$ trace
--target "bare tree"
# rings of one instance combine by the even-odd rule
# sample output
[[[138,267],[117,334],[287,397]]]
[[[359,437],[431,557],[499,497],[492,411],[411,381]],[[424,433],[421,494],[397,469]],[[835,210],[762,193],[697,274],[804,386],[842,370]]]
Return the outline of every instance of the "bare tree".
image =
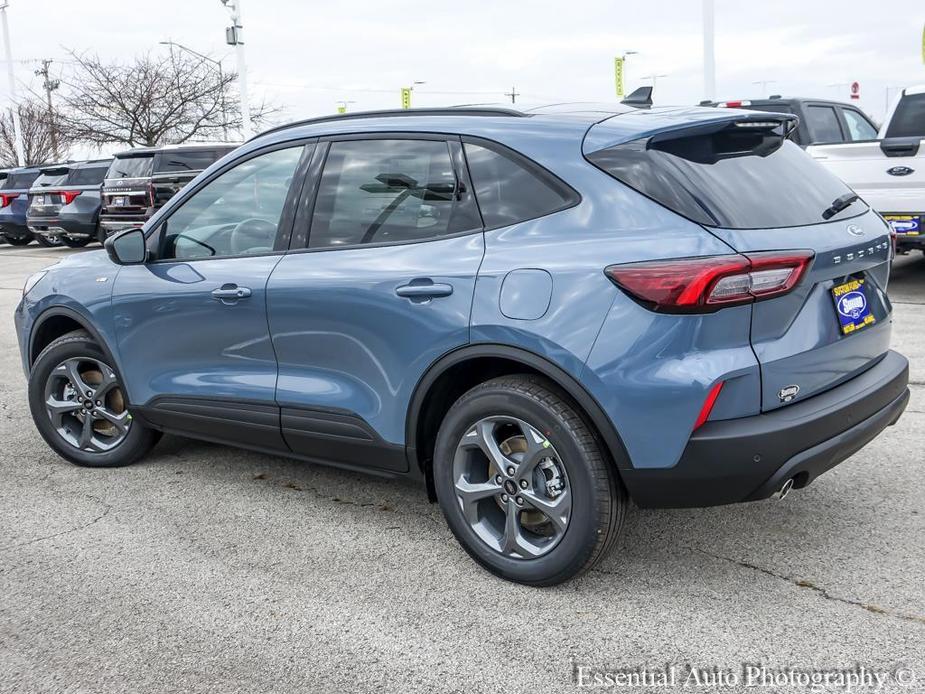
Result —
[[[59,156],[64,158],[71,142],[67,136],[58,132],[58,143],[59,152],[55,153],[53,132],[57,124],[51,121],[46,104],[36,100],[27,100],[21,102],[18,108],[26,164],[32,165],[53,161]],[[11,110],[3,110],[0,114],[0,167],[14,167],[18,166],[15,145],[15,139],[12,114]]]
[[[192,140],[221,139],[224,130],[237,130],[241,125],[239,101],[233,90],[236,73],[220,73],[205,60],[176,52],[161,56],[146,55],[135,58],[131,64],[104,63],[95,55],[83,55],[72,52],[73,66],[62,77],[61,104],[57,117],[63,131],[75,140],[98,145],[121,143],[131,146],[180,143]],[[271,110],[264,105],[252,110],[259,121],[264,119]]]

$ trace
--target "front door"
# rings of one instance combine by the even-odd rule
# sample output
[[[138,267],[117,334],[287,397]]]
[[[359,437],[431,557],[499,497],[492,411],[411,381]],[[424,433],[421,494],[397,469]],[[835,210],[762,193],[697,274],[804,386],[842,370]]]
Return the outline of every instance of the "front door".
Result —
[[[359,467],[404,471],[405,418],[412,392],[425,370],[441,355],[467,343],[473,291],[484,248],[481,223],[465,170],[458,138],[395,135],[367,136],[320,142],[312,170],[323,168],[307,188],[306,213],[295,221],[293,248],[274,270],[268,286],[269,323],[279,364],[277,400],[281,408],[283,435],[292,450],[304,456]]]
[[[279,430],[279,412],[274,400],[277,366],[267,326],[266,287],[269,276],[282,257],[279,241],[291,228],[293,204],[301,178],[296,175],[304,146],[276,149],[244,160],[196,189],[159,224],[149,241],[155,257],[144,265],[122,267],[114,283],[113,305],[120,361],[129,398],[148,420],[171,431],[268,450],[285,448]]]

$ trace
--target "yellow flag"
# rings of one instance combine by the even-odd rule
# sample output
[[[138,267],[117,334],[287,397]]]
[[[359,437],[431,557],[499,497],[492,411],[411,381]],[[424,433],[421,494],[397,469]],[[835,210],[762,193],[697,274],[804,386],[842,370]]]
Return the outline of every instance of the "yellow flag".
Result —
[[[409,87],[401,89],[401,107],[404,109],[411,109],[411,97],[412,89]]]
[[[614,62],[615,70],[615,77],[616,93],[617,97],[622,98],[625,96],[624,89],[624,59],[620,57],[616,57]]]

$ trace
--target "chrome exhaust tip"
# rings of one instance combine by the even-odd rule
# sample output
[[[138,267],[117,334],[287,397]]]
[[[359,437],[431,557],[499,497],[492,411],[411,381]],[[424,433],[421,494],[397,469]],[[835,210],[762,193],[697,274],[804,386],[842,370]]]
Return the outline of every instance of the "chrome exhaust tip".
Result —
[[[785,498],[789,493],[793,487],[794,483],[794,478],[790,478],[785,481],[781,488],[775,493],[771,497],[776,500],[781,500]]]

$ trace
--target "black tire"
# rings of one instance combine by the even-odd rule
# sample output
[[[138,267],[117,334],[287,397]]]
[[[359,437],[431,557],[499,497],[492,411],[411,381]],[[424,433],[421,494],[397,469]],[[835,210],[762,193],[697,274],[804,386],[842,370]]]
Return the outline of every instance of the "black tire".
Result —
[[[34,237],[38,244],[42,246],[47,248],[54,247],[58,247],[62,246],[62,242],[61,237],[55,237],[55,241],[41,234],[35,234]]]
[[[533,586],[548,586],[564,582],[590,569],[609,551],[619,536],[628,503],[625,490],[601,444],[568,396],[549,380],[535,375],[513,375],[492,379],[469,390],[449,410],[439,429],[434,456],[434,483],[439,502],[451,530],[468,554],[489,571],[504,579]],[[482,421],[510,418],[521,421],[546,438],[541,447],[551,448],[562,467],[570,495],[570,516],[558,539],[545,554],[529,558],[509,556],[481,538],[463,510],[463,501],[457,495],[458,470],[454,471],[458,453],[463,447],[463,438]],[[503,496],[477,501],[488,504],[487,513],[496,514],[492,503],[501,508]],[[490,472],[487,480],[479,482],[484,486],[501,477]],[[524,506],[513,508],[515,517],[520,519]],[[469,443],[467,450],[482,449]]]
[[[87,246],[93,239],[89,237],[78,238],[70,237],[66,235],[63,235],[59,237],[65,246],[72,248],[81,248]]]
[[[33,240],[30,236],[22,237],[7,236],[5,239],[10,245],[15,246],[26,246]]]
[[[34,363],[29,380],[28,389],[30,410],[37,429],[49,446],[62,457],[76,465],[90,467],[114,467],[128,465],[138,460],[152,448],[160,437],[160,433],[142,425],[128,414],[127,431],[121,441],[109,450],[101,451],[84,450],[67,441],[57,430],[46,407],[46,390],[55,369],[68,360],[81,360],[96,361],[111,368],[120,387],[121,379],[110,360],[89,334],[83,331],[74,331],[55,340],[44,349]],[[75,419],[75,428],[79,428],[79,422]],[[87,417],[78,408],[80,416]],[[127,414],[123,404],[123,411]]]

